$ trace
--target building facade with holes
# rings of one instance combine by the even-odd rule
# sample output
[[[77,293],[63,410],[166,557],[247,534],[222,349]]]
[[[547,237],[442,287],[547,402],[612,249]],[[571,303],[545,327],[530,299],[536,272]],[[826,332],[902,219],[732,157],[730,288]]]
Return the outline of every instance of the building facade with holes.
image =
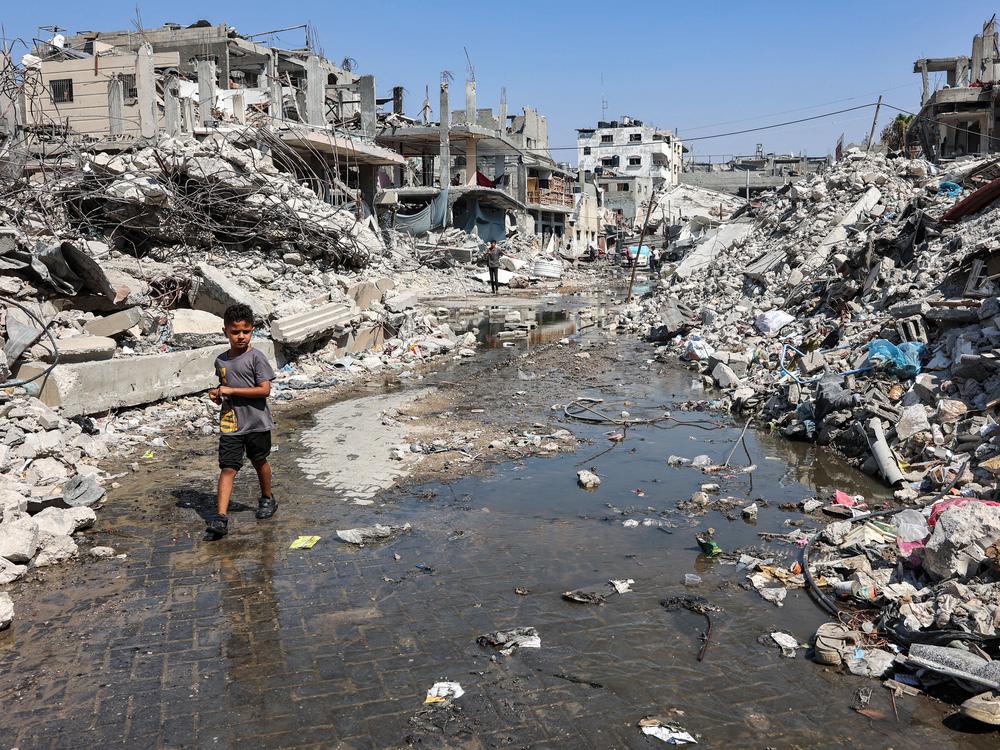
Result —
[[[650,178],[656,190],[668,188],[679,183],[682,164],[683,144],[671,131],[661,130],[640,120],[624,115],[617,121],[599,121],[596,128],[578,128],[577,154],[579,167],[588,175]]]

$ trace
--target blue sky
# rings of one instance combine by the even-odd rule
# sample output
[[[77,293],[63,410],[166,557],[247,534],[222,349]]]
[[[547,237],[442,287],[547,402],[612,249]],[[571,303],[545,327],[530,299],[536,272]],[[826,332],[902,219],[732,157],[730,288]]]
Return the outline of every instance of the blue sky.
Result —
[[[913,110],[919,105],[920,77],[911,72],[915,58],[970,54],[972,36],[999,7],[1000,3],[879,0],[864,2],[727,2],[704,0],[699,2],[555,0],[490,3],[471,0],[433,2],[318,2],[274,3],[108,0],[98,3],[49,0],[41,4],[7,2],[0,20],[7,38],[31,39],[40,25],[58,25],[71,31],[132,28],[138,9],[145,27],[172,21],[186,25],[198,19],[227,22],[247,34],[308,22],[315,26],[322,49],[331,59],[354,58],[360,71],[375,74],[379,97],[388,96],[394,83],[406,86],[406,113],[416,116],[428,84],[435,113],[440,70],[450,70],[459,84],[465,79],[467,48],[475,66],[479,107],[497,106],[501,86],[507,86],[509,112],[528,104],[548,116],[554,158],[575,162],[574,145],[576,128],[595,124],[601,115],[602,89],[610,120],[626,113],[691,137],[755,127],[873,102],[881,92],[895,106]],[[749,153],[759,141],[770,151],[827,154],[842,131],[848,141],[861,141],[871,124],[871,108],[817,121],[758,133],[692,142],[696,155]],[[288,32],[278,43],[286,46],[302,46],[301,32]],[[880,125],[895,115],[884,109]]]

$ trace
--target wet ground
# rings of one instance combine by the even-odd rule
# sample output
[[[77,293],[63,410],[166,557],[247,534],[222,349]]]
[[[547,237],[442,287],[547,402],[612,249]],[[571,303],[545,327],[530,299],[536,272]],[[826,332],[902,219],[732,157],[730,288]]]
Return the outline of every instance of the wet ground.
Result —
[[[530,341],[423,379],[452,394],[451,408],[464,417],[485,405],[484,422],[571,429],[582,442],[575,453],[461,468],[461,478],[383,492],[370,507],[356,505],[321,474],[304,474],[302,460],[348,448],[301,438],[317,427],[316,405],[282,413],[273,459],[280,510],[271,522],[254,521],[252,476],[240,475],[231,537],[212,544],[202,541],[200,518],[213,504],[215,440],[206,438],[145,462],[123,488],[112,493],[90,541],[115,546],[126,558],[72,564],[11,588],[18,608],[15,626],[0,638],[0,747],[329,748],[652,748],[664,744],[641,734],[636,723],[647,714],[678,721],[706,747],[996,748],[999,735],[951,723],[949,708],[923,698],[899,697],[895,710],[878,682],[852,677],[758,644],[758,636],[781,628],[805,642],[824,617],[803,592],[791,592],[780,609],[741,587],[742,573],[700,556],[693,534],[711,525],[726,550],[761,544],[760,532],[788,532],[787,520],[813,527],[818,521],[777,507],[835,488],[882,498],[885,492],[826,454],[763,435],[751,435],[748,446],[757,472],[707,477],[694,468],[670,468],[667,455],[727,457],[740,431],[730,425],[711,430],[673,423],[631,429],[621,444],[607,441],[608,427],[567,420],[553,405],[581,395],[604,398],[606,412],[658,416],[692,395],[690,374],[647,362],[648,350],[626,342],[597,346],[582,360],[574,347],[545,349],[524,358]],[[717,510],[691,517],[675,508],[704,482],[721,483],[721,495],[767,502],[755,526]],[[504,657],[475,643],[481,633],[522,626],[537,627],[543,646]],[[335,530],[377,523],[412,524],[412,532],[386,544],[358,549],[337,540]],[[697,661],[703,617],[662,607],[661,599],[696,593],[718,608],[704,662]],[[604,605],[573,604],[560,598],[570,588],[606,592],[608,579],[634,578],[632,593],[608,596]],[[466,693],[449,707],[430,709],[422,705],[428,687],[443,680],[460,682]],[[850,710],[857,689],[872,688],[876,720]],[[604,479],[597,491],[585,492],[574,481],[580,467],[593,467]],[[322,537],[312,550],[288,549],[299,534]],[[678,420],[723,420],[716,414],[674,412]],[[382,396],[361,396],[357,409],[378,409]],[[623,520],[649,518],[663,525],[626,527]],[[687,572],[702,576],[696,589],[682,585]],[[575,314],[552,324],[580,323]],[[517,370],[538,376],[525,383]]]

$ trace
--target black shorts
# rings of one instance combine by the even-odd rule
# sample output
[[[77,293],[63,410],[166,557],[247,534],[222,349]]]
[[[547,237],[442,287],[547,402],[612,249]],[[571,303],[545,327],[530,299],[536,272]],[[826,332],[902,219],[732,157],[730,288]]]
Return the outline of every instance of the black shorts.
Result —
[[[257,462],[267,458],[271,449],[271,430],[238,434],[220,434],[218,454],[220,468],[232,468],[238,470],[243,466],[244,453],[251,462]]]

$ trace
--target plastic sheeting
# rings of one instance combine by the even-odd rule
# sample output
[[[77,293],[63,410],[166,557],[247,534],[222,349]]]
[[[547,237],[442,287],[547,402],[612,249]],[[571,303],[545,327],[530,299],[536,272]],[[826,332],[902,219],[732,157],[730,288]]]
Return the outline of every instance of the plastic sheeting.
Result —
[[[447,218],[449,189],[445,187],[440,192],[426,207],[413,214],[396,214],[394,228],[401,232],[416,236],[424,234],[432,230],[444,227]]]
[[[926,345],[916,342],[906,342],[897,346],[884,339],[876,339],[869,343],[869,361],[878,369],[883,369],[900,377],[909,378],[915,377],[921,370],[921,357],[926,353]]]
[[[456,203],[454,211],[454,226],[471,234],[475,232],[485,242],[494,241],[501,242],[506,239],[505,220],[506,213],[504,209],[480,203],[478,199],[472,196],[467,196],[461,201]]]

